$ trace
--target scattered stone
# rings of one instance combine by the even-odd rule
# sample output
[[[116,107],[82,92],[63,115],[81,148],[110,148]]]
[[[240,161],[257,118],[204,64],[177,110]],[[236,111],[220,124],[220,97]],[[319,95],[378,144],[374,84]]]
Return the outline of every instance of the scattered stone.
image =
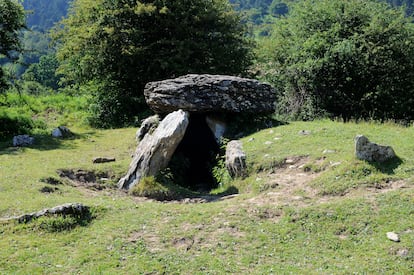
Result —
[[[60,189],[56,187],[45,186],[43,187],[39,190],[42,193],[52,193]]]
[[[185,111],[204,113],[209,112],[262,113],[271,113],[275,111],[276,94],[274,90],[270,85],[262,83],[253,79],[242,78],[231,76],[202,74],[204,75],[190,74],[178,78],[148,83],[145,87],[144,93],[146,100],[151,109],[158,113],[167,113],[181,109]]]
[[[341,162],[331,162],[330,165],[331,167],[335,167],[341,165]]]
[[[238,140],[233,140],[228,143],[226,147],[226,153],[225,157],[226,167],[229,173],[232,178],[241,177],[245,177],[246,175],[246,155],[242,147],[242,142]]]
[[[252,138],[249,139],[248,142],[251,142],[255,140],[256,139],[252,137]]]
[[[40,211],[32,213],[26,214],[8,219],[9,220],[16,220],[20,223],[27,223],[33,220],[43,216],[62,215],[64,216],[69,215],[78,217],[81,216],[90,216],[90,211],[89,207],[84,205],[80,203],[68,203],[66,204],[60,205],[52,208],[44,209]]]
[[[59,126],[52,131],[51,135],[56,138],[68,138],[74,135],[73,134],[67,127],[63,126]]]
[[[158,126],[160,117],[157,115],[153,115],[143,120],[140,127],[136,133],[136,138],[137,142],[141,141],[147,133],[152,133],[156,128]]]
[[[129,170],[125,176],[118,181],[118,187],[124,189],[130,189],[140,181],[142,177],[150,176],[154,176],[162,169],[166,168],[176,148],[183,138],[189,122],[189,113],[179,110],[168,114],[160,123],[153,133],[145,135],[141,142],[138,145],[133,159],[130,165]]]
[[[383,162],[392,158],[396,157],[394,150],[389,146],[377,145],[379,144],[369,142],[368,138],[362,135],[355,136],[355,147],[356,157],[359,159],[374,162]]]
[[[117,160],[115,158],[103,157],[97,157],[93,159],[93,163],[97,164],[101,163],[114,162]]]
[[[29,146],[33,144],[35,140],[34,137],[32,137],[28,135],[18,135],[13,137],[13,146],[16,147],[22,147]]]
[[[387,232],[386,235],[389,240],[396,242],[400,242],[400,240],[399,235],[394,232]]]
[[[280,140],[282,138],[279,137],[275,137],[274,140]]]
[[[396,254],[401,257],[405,257],[409,255],[409,250],[405,248],[401,249],[399,249]]]
[[[46,177],[48,178],[44,178],[40,179],[40,181],[51,185],[60,185],[63,183],[60,180],[52,177]]]
[[[271,145],[273,143],[271,141],[267,141],[266,140],[265,145]]]
[[[275,131],[271,130],[270,129],[269,134],[273,134],[274,132]]]
[[[323,152],[323,154],[332,154],[337,152],[335,150],[325,149]]]
[[[295,162],[295,160],[293,159],[286,159],[285,162],[287,164],[294,164]]]
[[[304,136],[312,134],[311,133],[311,131],[307,130],[302,130],[297,133],[300,135],[304,135]]]

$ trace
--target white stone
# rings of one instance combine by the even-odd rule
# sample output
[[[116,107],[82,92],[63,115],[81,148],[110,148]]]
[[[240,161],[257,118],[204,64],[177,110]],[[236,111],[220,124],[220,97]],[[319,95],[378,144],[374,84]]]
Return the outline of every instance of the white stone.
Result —
[[[53,130],[51,134],[53,137],[60,138],[64,138],[68,137],[72,135],[72,133],[67,127],[63,126],[60,126],[54,129]]]
[[[400,240],[399,235],[394,232],[387,232],[386,235],[388,239],[395,242],[399,242]]]

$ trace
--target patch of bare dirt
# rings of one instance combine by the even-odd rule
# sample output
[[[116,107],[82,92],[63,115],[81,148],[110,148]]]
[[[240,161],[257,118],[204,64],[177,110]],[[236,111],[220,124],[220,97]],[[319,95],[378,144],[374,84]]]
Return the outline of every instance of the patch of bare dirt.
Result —
[[[312,162],[308,157],[292,157],[286,159],[284,163],[278,169],[274,170],[270,173],[264,173],[260,174],[257,180],[264,182],[261,189],[262,193],[257,196],[247,200],[247,203],[257,208],[273,205],[283,206],[286,205],[303,207],[304,206],[328,202],[342,198],[337,196],[321,196],[317,189],[312,188],[309,183],[320,175],[322,169],[314,171],[309,167],[323,167],[324,162],[323,158]],[[377,194],[384,193],[404,188],[414,187],[403,180],[378,183],[371,187],[363,187],[352,190],[344,195],[347,197],[373,197]]]
[[[87,191],[91,195],[95,195],[94,192],[107,190],[110,191],[115,191],[114,187],[106,183],[112,179],[112,177],[109,173],[101,172],[97,173],[93,171],[89,171],[80,169],[76,170],[68,169],[60,169],[56,171],[60,178],[70,185],[74,187],[81,188]]]
[[[263,206],[271,204],[286,205],[299,205],[304,204],[311,199],[317,196],[317,191],[309,186],[309,183],[319,175],[319,173],[314,172],[308,168],[309,161],[310,161],[308,157],[292,157],[287,159],[286,158],[284,165],[268,174],[262,173],[257,180],[263,182],[261,189],[262,194],[248,200],[248,203],[257,206]]]

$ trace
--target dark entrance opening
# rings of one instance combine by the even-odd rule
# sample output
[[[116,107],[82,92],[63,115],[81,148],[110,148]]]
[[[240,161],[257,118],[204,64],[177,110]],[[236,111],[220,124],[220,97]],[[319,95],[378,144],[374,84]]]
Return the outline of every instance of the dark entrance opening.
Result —
[[[177,183],[194,191],[208,191],[218,186],[212,174],[212,169],[216,163],[216,156],[219,152],[219,146],[216,141],[213,133],[208,126],[206,120],[206,115],[198,114],[190,114],[189,123],[183,139],[177,148],[172,159],[173,164],[171,168]]]

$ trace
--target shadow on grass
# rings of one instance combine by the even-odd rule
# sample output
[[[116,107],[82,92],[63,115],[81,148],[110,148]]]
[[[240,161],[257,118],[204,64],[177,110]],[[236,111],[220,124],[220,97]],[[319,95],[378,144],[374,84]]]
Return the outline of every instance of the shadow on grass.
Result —
[[[231,118],[227,117],[226,120],[229,121],[229,126],[226,132],[225,137],[230,139],[235,138],[241,138],[252,134],[262,130],[275,127],[289,124],[288,122],[280,121],[270,116],[263,115],[265,116],[240,115],[235,118]]]
[[[49,135],[40,134],[30,135],[36,139],[33,145],[22,147],[14,147],[12,141],[13,138],[11,138],[7,141],[0,142],[0,154],[18,154],[24,152],[28,148],[37,150],[41,151],[45,151],[59,149],[73,149],[77,147],[69,141],[73,140],[84,139],[88,139],[92,136],[96,137],[96,133],[94,131],[80,134],[73,134],[69,137],[63,138],[56,138]]]
[[[385,174],[391,175],[395,174],[395,171],[394,170],[400,166],[403,162],[403,160],[397,156],[393,158],[381,163],[375,162],[368,162],[369,164],[373,166],[379,171]]]

